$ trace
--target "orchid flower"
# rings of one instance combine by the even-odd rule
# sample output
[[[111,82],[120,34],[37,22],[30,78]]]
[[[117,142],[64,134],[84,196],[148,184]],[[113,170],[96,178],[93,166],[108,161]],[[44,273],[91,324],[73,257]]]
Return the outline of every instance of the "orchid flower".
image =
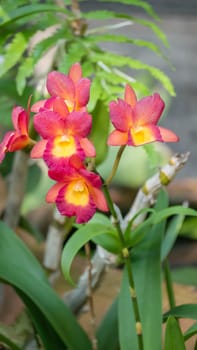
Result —
[[[49,93],[51,97],[48,99],[39,101],[33,105],[31,110],[36,113],[46,109],[58,112],[63,116],[64,111],[66,111],[66,115],[68,114],[67,111],[71,112],[74,111],[85,111],[89,99],[90,89],[90,80],[82,77],[82,71],[81,67],[79,63],[76,63],[71,66],[68,75],[61,73],[62,72],[53,71],[48,74],[46,85]]]
[[[159,94],[155,93],[154,95],[142,98],[138,102],[134,90],[129,85],[126,85],[124,99],[119,99],[117,102],[113,101],[110,104],[110,115],[112,123],[116,129],[109,135],[108,144],[113,146],[124,145],[138,146],[156,141],[165,142],[177,142],[179,139],[175,133],[168,129],[158,126],[157,124],[160,118],[165,105]]]
[[[57,207],[61,214],[69,217],[76,216],[76,223],[83,223],[89,221],[95,213],[97,208],[102,211],[108,211],[107,204],[104,195],[101,190],[102,182],[100,178],[97,174],[88,171],[83,165],[81,161],[75,157],[72,158],[75,159],[74,165],[71,158],[71,166],[66,169],[66,170],[62,167],[54,168],[49,171],[49,176],[53,179],[57,181],[48,192],[46,196],[46,201],[50,203],[56,203]]]
[[[31,158],[43,158],[49,167],[56,166],[66,166],[69,160],[73,155],[77,155],[82,160],[86,157],[95,157],[95,149],[93,145],[86,137],[90,131],[92,122],[91,117],[87,112],[73,112],[69,114],[69,118],[62,119],[59,114],[51,111],[44,111],[35,115],[34,120],[34,125],[35,129],[42,138],[33,148],[31,152]]]
[[[0,162],[2,162],[7,152],[12,152],[25,148],[26,146],[34,144],[34,141],[29,137],[28,133],[29,115],[29,111],[27,111],[23,108],[19,106],[17,106],[13,108],[12,113],[12,119],[13,125],[15,130],[11,131],[8,131],[5,135],[0,145]]]

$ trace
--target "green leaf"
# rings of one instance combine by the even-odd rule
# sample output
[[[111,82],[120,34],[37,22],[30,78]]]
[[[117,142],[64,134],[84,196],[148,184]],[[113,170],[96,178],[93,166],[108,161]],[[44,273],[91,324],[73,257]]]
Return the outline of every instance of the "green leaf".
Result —
[[[184,340],[186,341],[192,337],[193,335],[197,334],[197,322],[195,322],[184,334]]]
[[[131,69],[140,70],[145,70],[149,72],[154,78],[161,82],[165,89],[169,92],[171,96],[175,96],[175,91],[170,79],[169,78],[166,74],[159,69],[157,68],[144,63],[136,59],[134,59],[130,57],[120,55],[105,51],[106,52],[100,53],[93,53],[91,59],[95,62],[101,61],[108,65],[113,66],[121,67],[123,66],[127,66],[131,68]]]
[[[135,321],[133,307],[131,298],[130,289],[128,278],[126,269],[124,271],[121,286],[120,292],[118,300],[118,323],[119,329],[120,349],[123,350],[130,350],[131,348],[131,343],[132,345],[132,350],[138,350],[138,344],[137,340],[136,331]]]
[[[177,306],[164,314],[163,316],[164,322],[168,317],[169,316],[173,316],[177,318],[185,318],[197,320],[197,304],[182,304],[184,305]]]
[[[119,13],[112,11],[104,10],[102,11],[96,11],[85,13],[83,13],[84,17],[88,19],[94,19],[113,18],[129,19],[130,23],[128,21],[128,25],[132,25],[133,23],[137,23],[143,26],[150,28],[166,47],[169,47],[168,41],[165,34],[159,27],[157,24],[149,20],[132,16],[125,13]],[[99,27],[87,30],[87,34],[93,34],[101,32],[107,32],[114,29],[118,28],[119,24],[119,23],[110,25],[103,26],[99,26]]]
[[[140,243],[140,244],[132,249],[132,260],[131,264],[133,271],[137,297],[142,325],[143,333],[144,350],[157,350],[162,348],[162,293],[161,289],[162,273],[160,258],[161,250],[161,245],[165,228],[165,222],[161,222],[146,231],[144,238]],[[168,198],[165,191],[161,191],[158,197],[157,202],[154,208],[157,213],[168,206]]]
[[[53,5],[54,4],[39,4],[28,5],[20,7],[19,7],[8,13],[7,14],[6,18],[0,23],[0,27],[4,27],[9,25],[13,22],[17,21],[22,18],[33,15],[39,14],[43,12],[46,13],[46,12],[59,13],[63,13],[70,14],[70,12],[65,9],[65,8]]]
[[[102,42],[108,41],[112,42],[125,43],[132,44],[141,47],[145,47],[151,50],[160,56],[167,60],[167,58],[162,52],[158,45],[157,45],[152,42],[140,39],[133,39],[123,35],[110,34],[106,33],[107,34],[100,34],[92,36],[88,36],[89,41],[90,39],[97,42]]]
[[[174,282],[187,285],[197,286],[197,268],[195,267],[185,267],[181,268],[173,269],[171,272],[172,278]]]
[[[197,240],[197,218],[186,218],[186,219],[183,224],[180,231],[180,235],[189,238]]]
[[[173,246],[175,242],[180,230],[184,220],[184,215],[178,215],[171,219],[171,220],[166,231],[164,239],[162,244],[162,248],[161,257],[162,261],[167,257]]]
[[[92,131],[91,129],[90,139],[93,143],[95,147],[96,151],[96,163],[97,165],[103,162],[107,154],[107,150],[108,148],[107,144],[107,140],[109,132],[109,114],[108,109],[103,100],[99,99],[96,104],[95,108],[92,112],[93,120]]]
[[[148,2],[139,0],[108,0],[108,2],[113,2],[117,3],[117,2],[122,4],[131,5],[143,8],[146,12],[148,14],[155,19],[159,19],[158,15],[155,12],[152,7]],[[100,1],[104,1],[106,0],[102,0]]]
[[[182,350],[186,350],[184,342],[183,334],[182,336],[181,330],[177,321],[174,317],[170,316],[168,319],[166,327],[165,340],[164,350],[178,350],[176,349]]]
[[[10,338],[10,334],[5,334],[4,330],[3,333],[0,325],[0,344],[2,344],[2,343],[7,345],[7,347],[8,345],[10,350],[22,350],[21,347],[20,347],[15,343],[13,338]]]
[[[32,57],[28,57],[24,59],[19,68],[16,77],[16,84],[17,90],[20,96],[23,92],[25,88],[26,84],[26,79],[32,75],[34,68],[34,61]]]
[[[5,54],[3,57],[3,61],[4,62],[0,63],[0,77],[4,74],[18,62],[24,52],[26,48],[27,43],[25,37],[22,33],[18,32],[14,37],[11,43],[7,44],[9,45],[5,48]]]
[[[150,217],[140,224],[131,232],[130,237],[128,240],[128,246],[131,246],[136,244],[141,240],[145,233],[145,229],[146,229],[152,225],[155,225],[171,216],[179,214],[182,215],[187,216],[185,215],[192,216],[197,216],[197,211],[193,209],[180,206],[172,206],[172,207],[161,210],[161,211],[154,214],[150,215]]]
[[[90,240],[99,235],[104,234],[110,233],[112,231],[112,227],[110,225],[109,227],[104,224],[92,224],[90,223],[83,226],[76,231],[71,237],[66,244],[63,250],[61,261],[61,265],[63,273],[66,279],[72,284],[73,284],[73,282],[70,275],[70,270],[72,262],[74,258],[80,249]]]
[[[116,254],[120,253],[122,248],[121,249],[121,244],[117,235],[117,232],[108,232],[95,237],[91,240],[96,244],[97,244],[101,246],[108,251],[113,253]]]
[[[99,326],[96,333],[98,342],[98,350],[105,350],[107,349],[120,350],[119,344],[118,327],[118,319],[117,315],[118,311],[117,312],[118,300],[116,299],[110,307],[107,313],[106,313]]]
[[[60,299],[49,285],[45,274],[40,265],[35,258],[19,238],[2,222],[0,222],[0,279],[13,286],[29,307],[29,312],[36,327],[40,330],[40,335],[44,343],[53,344],[57,340],[59,345],[61,344],[60,350],[65,348],[66,345],[73,350],[83,349],[84,350],[91,350],[91,345],[85,333],[76,321],[72,313]],[[47,349],[52,349],[52,347],[47,347]],[[62,349],[62,343],[64,347]]]

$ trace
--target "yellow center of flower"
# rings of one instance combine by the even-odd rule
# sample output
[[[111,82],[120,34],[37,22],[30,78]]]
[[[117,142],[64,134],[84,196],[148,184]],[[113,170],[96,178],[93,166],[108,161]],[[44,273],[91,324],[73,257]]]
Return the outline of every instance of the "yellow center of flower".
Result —
[[[65,157],[69,157],[74,154],[76,153],[76,147],[75,140],[72,136],[64,135],[63,136],[59,136],[54,139],[53,147],[52,152],[53,156],[54,156],[57,158]]]
[[[70,113],[71,112],[72,112],[74,108],[74,103],[72,101],[68,100],[64,100],[65,103]]]
[[[65,199],[67,202],[76,206],[80,206],[84,207],[88,204],[89,200],[89,192],[87,186],[82,179],[77,180],[73,181],[68,185],[65,195]]]
[[[131,129],[130,130],[131,136],[133,140],[133,141],[136,146],[148,143],[154,141],[155,139],[154,135],[152,134],[152,130],[150,128],[146,127],[137,127],[139,128]]]

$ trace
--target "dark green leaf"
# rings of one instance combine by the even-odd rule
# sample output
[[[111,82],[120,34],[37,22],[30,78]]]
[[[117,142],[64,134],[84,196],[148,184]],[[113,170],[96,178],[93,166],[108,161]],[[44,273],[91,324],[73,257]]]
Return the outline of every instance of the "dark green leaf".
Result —
[[[97,330],[98,350],[105,350],[107,349],[120,350],[119,344],[118,327],[118,319],[117,312],[118,314],[117,308],[118,300],[116,299],[111,306],[101,322]]]
[[[173,269],[171,272],[173,281],[177,283],[188,285],[190,285],[197,286],[197,267],[185,267],[181,268]]]
[[[178,215],[171,219],[171,221],[168,226],[166,231],[164,239],[162,245],[162,250],[161,257],[162,261],[167,257],[173,246],[175,242],[180,230],[184,220],[184,216],[182,215]]]
[[[130,350],[131,348],[131,343],[132,345],[132,350],[138,350],[138,344],[136,332],[136,328],[134,314],[133,307],[131,299],[130,288],[128,279],[127,272],[128,271],[124,270],[123,278],[122,280],[120,292],[118,300],[118,318],[120,349],[123,350]]]
[[[132,260],[131,265],[133,268],[134,280],[136,285],[136,289],[142,325],[143,333],[144,350],[157,350],[162,348],[162,298],[161,285],[162,275],[160,259],[161,249],[161,245],[165,228],[165,222],[155,224],[151,229],[146,230],[146,234],[140,244],[132,249]],[[165,191],[160,191],[156,205],[154,208],[157,213],[168,206],[168,198]]]
[[[112,231],[112,228],[107,226],[104,224],[98,224],[90,223],[83,226],[76,231],[71,237],[66,244],[63,250],[61,261],[62,270],[65,277],[72,285],[74,283],[73,282],[70,276],[70,270],[72,262],[74,258],[78,252],[87,242],[95,237]]]
[[[164,320],[165,321],[170,315],[175,317],[178,318],[187,318],[197,320],[197,304],[182,304],[184,305],[177,306],[164,314],[163,316]]]
[[[91,240],[96,244],[97,244],[101,246],[108,251],[113,253],[116,254],[120,253],[122,248],[118,237],[116,232],[108,232],[95,237]]]
[[[79,348],[85,350],[91,350],[91,345],[86,335],[76,321],[72,313],[60,299],[49,285],[44,272],[35,258],[19,238],[2,222],[0,222],[0,279],[14,286],[18,292],[27,303],[30,308],[29,310],[32,316],[32,320],[35,321],[35,326],[40,329],[43,342],[50,341],[54,344],[54,339],[59,339],[59,343],[63,344],[73,350],[79,350]],[[41,322],[46,325],[46,331],[44,331],[44,326],[41,326]]]
[[[152,225],[155,225],[160,222],[170,217],[171,216],[179,214],[182,215],[187,216],[185,215],[192,216],[197,216],[197,211],[193,209],[180,206],[172,206],[154,214],[153,214],[141,224],[138,225],[137,228],[132,231],[130,235],[129,245],[131,246],[136,244],[141,240],[145,233],[145,230]]]
[[[181,330],[177,321],[174,317],[170,316],[168,319],[166,327],[165,341],[164,350],[186,350],[184,342],[183,334],[182,336]]]
[[[95,108],[92,112],[93,120],[92,130],[90,135],[90,139],[91,139],[96,149],[96,163],[97,165],[103,162],[107,154],[107,150],[108,148],[107,144],[107,140],[109,132],[109,114],[108,109],[103,100],[99,99],[96,104]]]
[[[186,341],[192,337],[193,335],[197,334],[197,322],[195,322],[184,334],[184,340]]]

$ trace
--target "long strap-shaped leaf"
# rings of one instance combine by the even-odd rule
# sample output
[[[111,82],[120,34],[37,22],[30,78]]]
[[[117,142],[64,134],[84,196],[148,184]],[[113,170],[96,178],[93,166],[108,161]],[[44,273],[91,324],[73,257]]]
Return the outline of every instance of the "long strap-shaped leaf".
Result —
[[[90,341],[85,333],[76,321],[72,313],[55,293],[46,280],[44,272],[39,264],[24,244],[3,222],[0,222],[0,279],[1,279],[15,287],[29,307],[29,311],[32,316],[32,320],[39,331],[44,343],[48,337],[48,342],[52,341],[53,342],[58,339],[58,343],[55,348],[59,350],[69,347],[69,349],[76,350],[90,350],[92,349]],[[45,330],[41,323],[41,319],[47,326]],[[62,344],[61,348],[58,347],[58,344]],[[47,349],[53,349],[51,347]]]

